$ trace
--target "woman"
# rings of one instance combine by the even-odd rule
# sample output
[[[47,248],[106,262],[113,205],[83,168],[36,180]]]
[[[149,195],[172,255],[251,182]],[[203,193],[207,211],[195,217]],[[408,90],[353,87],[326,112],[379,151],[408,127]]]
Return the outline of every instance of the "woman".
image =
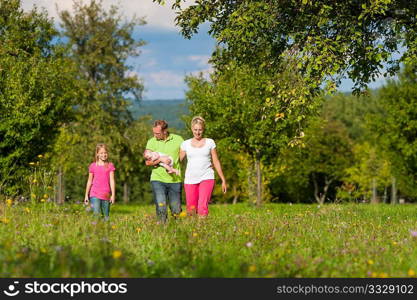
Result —
[[[180,151],[180,158],[181,162],[187,155],[187,165],[185,174],[184,185],[186,200],[187,212],[190,214],[197,214],[202,217],[208,216],[208,204],[210,200],[215,183],[213,165],[222,181],[222,190],[225,194],[227,189],[225,178],[222,171],[220,162],[217,155],[215,142],[211,139],[203,137],[205,126],[205,120],[201,117],[197,116],[192,119],[191,126],[193,138],[187,140],[182,143]]]

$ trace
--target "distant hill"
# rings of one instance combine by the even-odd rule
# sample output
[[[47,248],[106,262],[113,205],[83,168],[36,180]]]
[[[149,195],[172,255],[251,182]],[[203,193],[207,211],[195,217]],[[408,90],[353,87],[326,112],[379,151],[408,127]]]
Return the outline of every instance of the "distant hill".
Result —
[[[167,121],[170,128],[184,129],[185,125],[181,118],[184,115],[188,115],[189,111],[185,99],[181,100],[146,100],[142,101],[138,104],[133,105],[131,109],[134,118],[136,119],[142,116],[148,115],[152,115],[152,120],[162,119]]]

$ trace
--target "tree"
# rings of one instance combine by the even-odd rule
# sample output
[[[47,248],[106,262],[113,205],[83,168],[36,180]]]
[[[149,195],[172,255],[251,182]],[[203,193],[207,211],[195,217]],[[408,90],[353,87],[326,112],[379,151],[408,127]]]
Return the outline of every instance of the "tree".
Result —
[[[378,100],[380,113],[372,116],[373,121],[371,125],[374,130],[379,147],[387,156],[392,166],[392,173],[398,180],[393,180],[394,187],[397,181],[399,188],[404,195],[414,198],[417,198],[417,191],[415,183],[417,179],[417,107],[417,67],[408,65],[399,75],[399,80],[389,80],[378,92],[375,96]]]
[[[261,172],[261,164],[275,157],[281,148],[285,147],[289,144],[294,145],[300,142],[300,125],[315,108],[314,102],[306,100],[304,96],[309,93],[308,88],[303,85],[302,81],[294,70],[294,62],[290,57],[277,73],[270,72],[266,73],[256,68],[248,66],[240,66],[232,62],[221,72],[217,72],[212,76],[211,80],[207,80],[202,77],[187,77],[186,81],[190,90],[186,93],[187,99],[190,103],[189,109],[195,115],[200,114],[208,121],[207,135],[227,143],[232,150],[240,151],[251,157],[255,166],[257,182],[257,205],[261,204],[262,197],[261,192],[262,179]]]
[[[387,188],[391,179],[391,167],[388,161],[379,150],[377,146],[371,145],[368,141],[360,144],[356,144],[353,148],[354,159],[352,165],[347,168],[344,180],[346,184],[340,189],[339,196],[349,200],[362,198],[363,199],[370,199],[371,204],[379,202],[377,195],[379,185],[384,188],[384,204],[387,200]]]
[[[251,169],[253,169],[252,157],[242,152],[238,152],[234,151],[229,143],[225,140],[217,140],[216,146],[222,166],[222,168],[225,178],[227,178],[228,191],[225,195],[221,189],[221,185],[215,185],[220,188],[215,188],[213,192],[213,201],[218,202],[230,202],[234,204],[245,201],[249,199],[256,199],[256,194],[253,198],[252,192],[256,192],[256,184],[252,185]],[[263,199],[265,194],[263,189]]]
[[[316,118],[311,120],[305,131],[304,142],[299,147],[292,149],[286,149],[281,156],[279,160],[280,164],[276,167],[278,171],[277,174],[281,177],[287,178],[284,181],[298,187],[297,193],[304,193],[303,189],[312,190],[312,195],[317,203],[322,204],[328,199],[331,193],[333,198],[335,194],[335,188],[339,185],[346,174],[346,169],[351,165],[353,160],[352,149],[352,143],[348,136],[347,131],[343,124],[337,121],[330,121],[320,118]]]
[[[370,115],[380,114],[380,108],[378,108],[378,99],[369,95],[353,95],[345,93],[337,93],[330,96],[324,101],[322,111],[322,117],[327,120],[340,122],[344,125],[351,140],[355,143],[363,143],[372,140],[374,137],[374,130],[369,127]]]
[[[139,47],[145,43],[132,37],[135,26],[144,24],[144,20],[135,18],[125,22],[117,7],[113,6],[107,11],[102,8],[101,1],[93,1],[85,5],[80,1],[74,1],[74,14],[67,11],[60,12],[62,33],[66,40],[69,51],[69,57],[77,67],[77,77],[78,87],[74,120],[62,126],[60,138],[55,147],[56,158],[55,165],[69,174],[66,179],[74,195],[82,195],[82,185],[79,178],[85,178],[86,168],[93,158],[92,154],[97,143],[105,142],[110,148],[110,158],[116,165],[118,177],[118,187],[125,186],[123,191],[128,192],[127,186],[132,169],[137,169],[137,158],[140,154],[131,152],[130,143],[127,136],[133,120],[129,107],[133,101],[140,101],[143,89],[143,85],[132,69],[127,63],[128,58],[139,55]]]
[[[213,60],[217,65],[225,65],[232,58],[246,64],[269,68],[279,65],[282,59],[282,54],[291,49],[300,60],[299,67],[308,86],[319,86],[327,80],[331,80],[331,85],[339,83],[341,78],[346,75],[353,80],[357,91],[365,87],[368,82],[376,79],[386,64],[388,74],[393,74],[398,71],[400,62],[411,62],[417,60],[417,3],[403,0],[382,0],[378,1],[360,0],[343,0],[339,1],[319,0],[290,0],[276,1],[262,0],[258,1],[246,0],[237,1],[223,0],[201,0],[190,6],[181,7],[182,0],[175,0],[172,8],[178,13],[176,21],[183,35],[188,38],[198,31],[199,26],[205,22],[210,22],[210,33],[225,50],[227,55],[215,56]],[[405,50],[399,59],[395,56],[401,47]],[[165,0],[153,0],[164,4]]]
[[[378,102],[379,99],[373,95],[362,95],[358,96],[338,93],[330,97],[325,101],[322,114],[326,120],[333,120],[343,123],[349,136],[353,143],[353,154],[352,165],[346,169],[346,176],[343,178],[344,184],[338,188],[337,195],[338,200],[348,200],[348,201],[361,199],[366,200],[370,199],[372,203],[378,202],[378,187],[383,187],[384,202],[387,202],[387,189],[391,176],[391,168],[386,156],[375,137],[379,130],[370,126],[376,116],[380,116],[384,113]]]
[[[0,147],[0,193],[11,194],[22,193],[25,187],[23,181],[28,172],[29,163],[34,161],[38,155],[44,154],[57,135],[59,126],[70,117],[73,95],[74,82],[72,78],[73,70],[71,62],[66,59],[60,46],[54,41],[57,37],[57,32],[45,12],[40,12],[35,8],[26,14],[21,8],[18,0],[0,1]]]

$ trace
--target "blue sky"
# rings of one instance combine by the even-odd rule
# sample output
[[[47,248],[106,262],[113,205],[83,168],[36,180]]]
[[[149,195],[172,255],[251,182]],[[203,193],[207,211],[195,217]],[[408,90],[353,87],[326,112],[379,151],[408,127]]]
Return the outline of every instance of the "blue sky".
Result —
[[[165,6],[158,5],[151,0],[102,0],[103,5],[106,9],[112,5],[117,5],[121,13],[128,19],[134,15],[146,18],[147,24],[136,28],[134,33],[135,37],[142,39],[148,43],[141,48],[142,52],[140,56],[127,62],[133,66],[133,70],[143,80],[145,88],[144,95],[144,100],[165,99],[181,99],[185,97],[186,86],[184,82],[184,77],[189,74],[196,74],[201,71],[206,74],[210,73],[211,68],[207,61],[215,47],[215,41],[207,34],[208,26],[202,26],[200,32],[189,40],[183,38],[174,24],[175,13],[169,8],[173,0],[167,0]],[[24,9],[29,11],[35,3],[38,7],[44,7],[52,18],[59,24],[56,6],[61,10],[72,10],[72,0],[21,0]],[[340,91],[349,91],[352,87],[352,81],[344,80],[340,87]],[[372,88],[378,87],[385,81],[382,77],[375,82],[368,85]],[[187,0],[184,5],[187,6],[193,4],[195,0]],[[84,0],[85,4],[90,0]]]
[[[207,73],[211,69],[208,64],[208,60],[214,48],[215,44],[214,40],[210,37],[204,29],[190,40],[185,39],[177,32],[151,28],[145,25],[138,29],[136,34],[148,43],[143,48],[143,52],[134,62],[134,68],[144,80],[145,86],[145,99],[183,99],[186,88],[184,81],[184,77],[189,74],[195,74],[201,71]]]
[[[184,99],[186,87],[184,77],[189,74],[196,74],[200,72],[207,74],[211,70],[208,60],[215,46],[215,41],[207,33],[208,26],[203,26],[202,30],[190,40],[184,39],[180,34],[174,23],[175,14],[171,9],[172,0],[167,0],[164,6],[155,3],[151,0],[102,0],[103,5],[106,9],[113,5],[118,6],[121,13],[129,20],[133,15],[146,18],[147,24],[143,26],[139,26],[135,29],[134,36],[148,42],[145,46],[140,48],[142,53],[139,57],[127,60],[133,69],[144,82],[145,90],[143,95],[145,100],[162,99]],[[21,0],[22,6],[25,10],[31,9],[34,5],[45,8],[50,16],[58,25],[59,19],[56,7],[60,10],[72,10],[72,0]],[[185,6],[191,5],[194,1],[185,1]],[[90,0],[84,0],[85,4]]]

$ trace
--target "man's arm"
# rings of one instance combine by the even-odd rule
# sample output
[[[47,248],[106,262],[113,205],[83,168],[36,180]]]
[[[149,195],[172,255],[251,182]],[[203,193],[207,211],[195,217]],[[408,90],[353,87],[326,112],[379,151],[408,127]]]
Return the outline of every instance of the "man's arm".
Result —
[[[151,160],[145,160],[145,162],[146,166],[154,166],[158,165],[161,161],[162,160],[158,159],[153,161]]]
[[[159,159],[155,160],[150,159],[146,159],[145,161],[145,165],[148,166],[157,166],[161,161]],[[146,149],[151,149],[149,150],[154,151],[154,149],[152,139],[151,139],[147,142],[145,150]]]

